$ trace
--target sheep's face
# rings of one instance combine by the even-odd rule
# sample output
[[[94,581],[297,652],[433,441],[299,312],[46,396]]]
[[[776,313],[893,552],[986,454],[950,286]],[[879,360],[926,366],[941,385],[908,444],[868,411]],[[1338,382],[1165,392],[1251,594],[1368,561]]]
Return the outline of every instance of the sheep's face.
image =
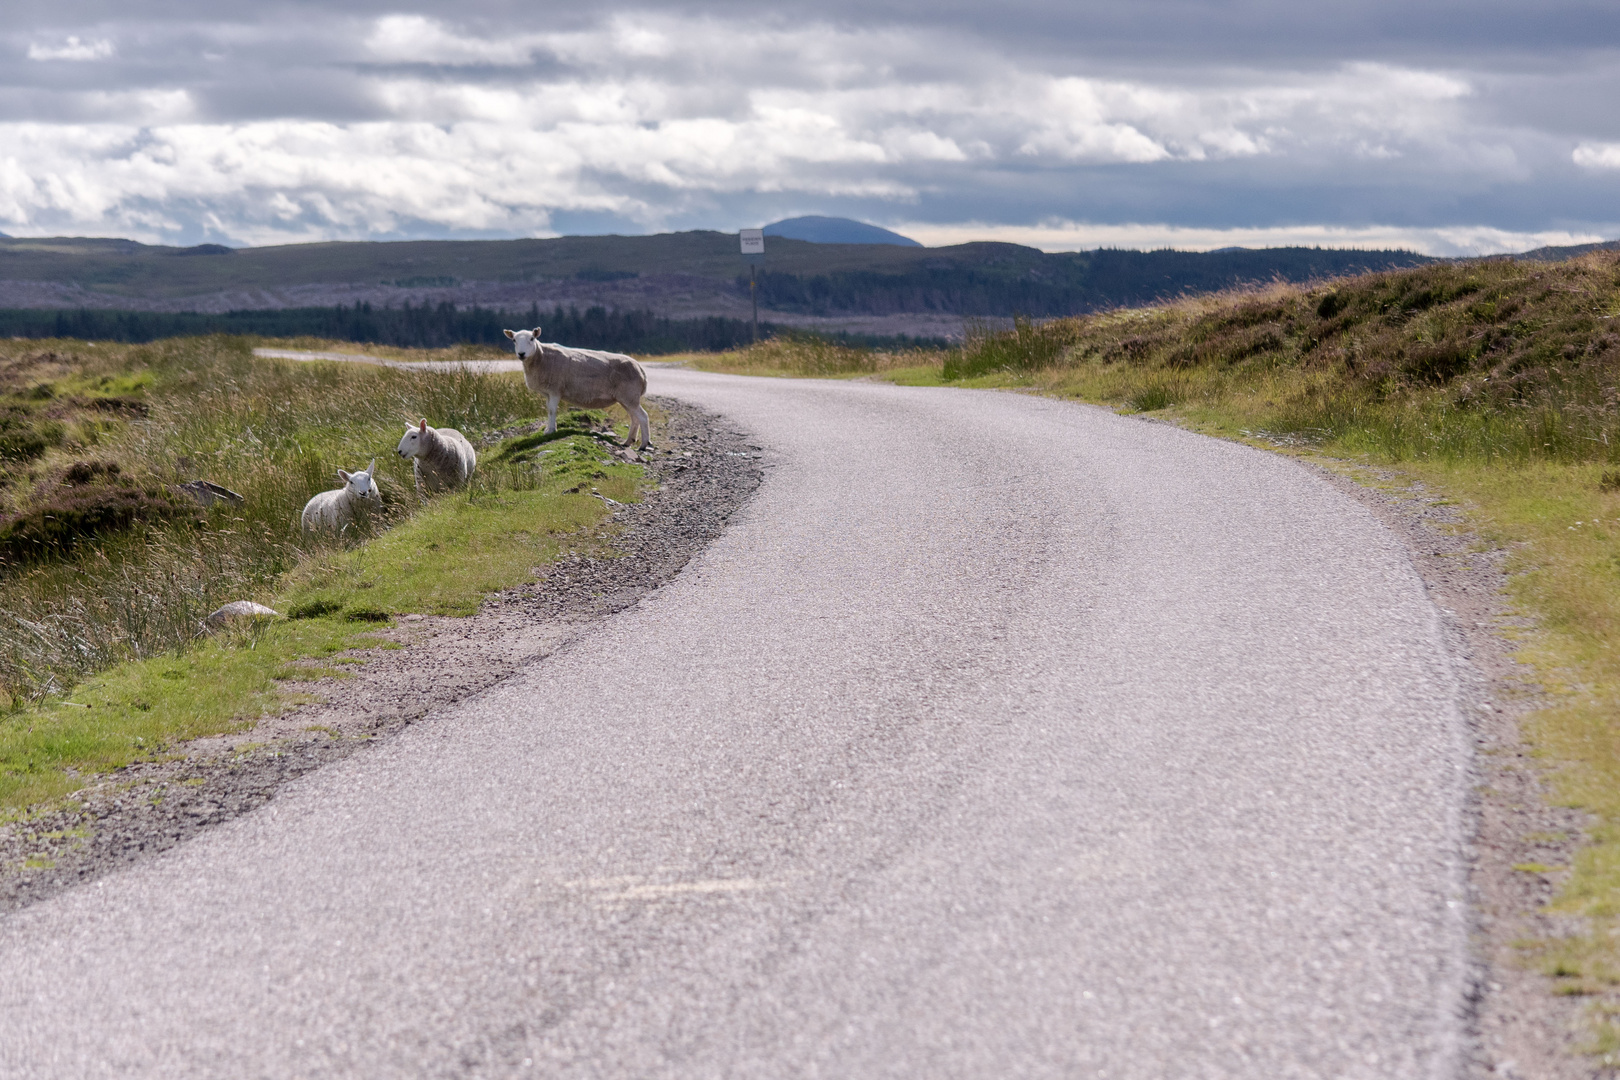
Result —
[[[396,450],[400,456],[408,459],[422,455],[425,440],[426,424],[425,419],[420,426],[408,427]]]
[[[375,458],[367,469],[351,473],[341,469],[338,470],[338,474],[353,497],[380,503],[381,501],[380,492],[375,483],[373,477],[375,466]]]
[[[539,352],[541,328],[537,327],[532,330],[521,330],[517,331],[507,330],[503,331],[509,340],[513,341],[516,355],[521,360],[526,360]]]

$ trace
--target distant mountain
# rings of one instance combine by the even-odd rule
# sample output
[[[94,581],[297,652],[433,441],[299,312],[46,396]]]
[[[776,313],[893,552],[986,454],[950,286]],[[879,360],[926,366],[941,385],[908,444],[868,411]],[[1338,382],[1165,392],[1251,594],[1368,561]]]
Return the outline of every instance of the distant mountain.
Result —
[[[908,247],[923,247],[917,241],[883,228],[847,218],[820,216],[803,216],[784,220],[765,226],[763,232],[768,235],[822,244],[890,245]]]
[[[179,249],[104,238],[0,239],[0,309],[71,309],[209,313],[298,308],[440,306],[510,312],[599,307],[613,312],[646,312],[672,319],[751,317],[750,287],[734,233],[691,232],[642,236],[579,236],[520,240],[355,242],[230,249],[214,244]],[[1419,265],[1433,260],[1410,252],[1296,248],[1239,250],[1217,253],[1112,250],[1048,253],[1015,244],[984,242],[929,248],[911,244],[815,242],[777,235],[757,268],[754,295],[773,321],[856,333],[934,336],[959,332],[963,317],[1055,316],[1141,305],[1187,295],[1282,280],[1298,282]]]

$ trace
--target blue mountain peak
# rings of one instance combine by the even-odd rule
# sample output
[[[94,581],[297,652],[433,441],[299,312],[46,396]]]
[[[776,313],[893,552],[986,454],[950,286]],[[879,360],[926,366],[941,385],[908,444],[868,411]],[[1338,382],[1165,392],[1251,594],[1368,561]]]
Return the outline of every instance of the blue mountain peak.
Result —
[[[775,236],[817,243],[859,244],[877,244],[922,247],[918,242],[887,229],[846,218],[822,216],[803,216],[779,221],[764,227],[763,232],[768,236]]]

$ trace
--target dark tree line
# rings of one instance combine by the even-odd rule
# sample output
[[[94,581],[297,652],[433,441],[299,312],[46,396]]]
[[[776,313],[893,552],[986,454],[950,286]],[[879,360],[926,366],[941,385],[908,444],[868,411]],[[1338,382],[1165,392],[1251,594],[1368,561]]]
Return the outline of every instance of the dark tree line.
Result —
[[[219,314],[78,309],[74,310],[16,309],[0,310],[0,336],[32,338],[60,337],[142,343],[168,337],[222,333],[276,337],[311,337],[407,347],[445,347],[460,344],[506,345],[503,329],[543,327],[545,338],[580,347],[653,355],[687,351],[717,351],[749,343],[753,328],[747,320],[718,317],[671,319],[646,311],[614,311],[601,307],[540,310],[536,304],[516,312],[442,304],[398,307],[348,306],[236,311]],[[763,323],[761,333],[774,333],[778,328]]]

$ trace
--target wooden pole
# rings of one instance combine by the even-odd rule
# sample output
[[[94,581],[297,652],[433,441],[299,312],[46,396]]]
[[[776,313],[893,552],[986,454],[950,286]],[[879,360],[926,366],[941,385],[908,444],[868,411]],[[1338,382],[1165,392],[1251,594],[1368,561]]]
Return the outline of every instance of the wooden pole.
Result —
[[[753,311],[753,329],[752,342],[757,345],[759,336],[757,294],[755,284],[755,267],[751,261],[750,266],[750,292]]]

